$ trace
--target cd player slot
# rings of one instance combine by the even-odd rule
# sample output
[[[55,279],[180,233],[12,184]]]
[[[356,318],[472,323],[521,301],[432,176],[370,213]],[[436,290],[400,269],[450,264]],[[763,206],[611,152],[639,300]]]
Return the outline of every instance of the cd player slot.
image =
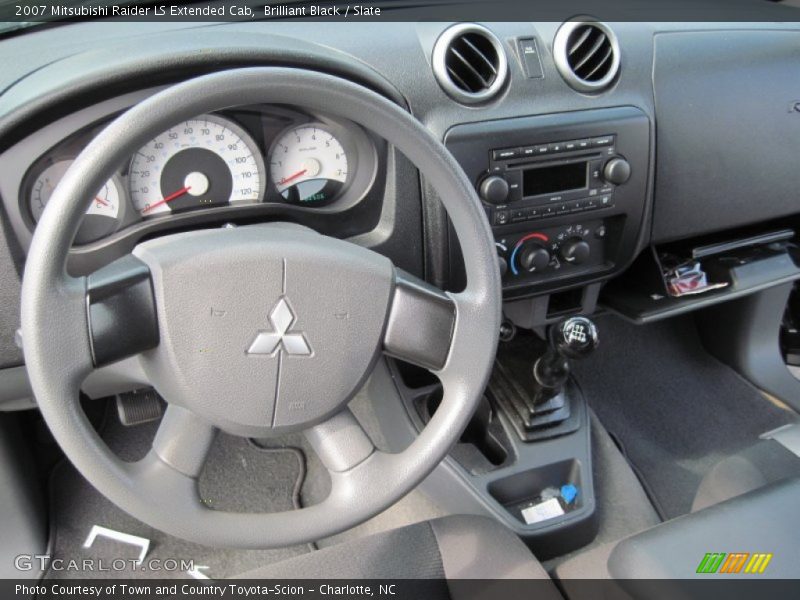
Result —
[[[523,168],[535,166],[557,164],[568,162],[584,160],[600,159],[602,155],[595,152],[582,152],[570,156],[556,157],[549,157],[543,160],[541,157],[532,157],[527,160],[522,160],[514,162],[507,162],[506,169]]]

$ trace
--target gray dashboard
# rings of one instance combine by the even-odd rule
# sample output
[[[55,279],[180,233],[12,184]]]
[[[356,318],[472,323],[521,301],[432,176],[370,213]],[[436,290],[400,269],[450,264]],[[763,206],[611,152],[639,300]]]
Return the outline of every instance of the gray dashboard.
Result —
[[[486,23],[486,27],[501,40],[508,58],[509,82],[495,98],[481,105],[460,104],[440,87],[430,67],[435,43],[448,23],[325,23],[295,22],[206,24],[146,23],[76,23],[0,40],[0,150],[6,170],[0,179],[3,202],[0,277],[4,310],[0,311],[0,368],[19,365],[22,358],[12,339],[18,324],[19,283],[29,236],[14,211],[21,172],[43,151],[83,123],[94,122],[163,85],[211,70],[257,64],[272,64],[316,69],[347,77],[375,89],[406,108],[442,140],[456,126],[579,111],[634,107],[650,128],[641,162],[642,193],[628,253],[605,278],[621,272],[652,241],[670,240],[796,214],[794,191],[799,188],[798,170],[789,168],[799,151],[800,115],[792,113],[792,86],[800,68],[796,55],[800,33],[792,25],[760,24],[608,23],[619,43],[620,70],[610,87],[598,93],[578,92],[559,74],[553,55],[553,40],[561,23]],[[402,157],[388,148],[381,169],[381,205],[360,230],[343,235],[388,255],[399,265],[445,287],[451,279],[451,252],[447,221],[435,196]],[[517,40],[536,39],[541,61],[541,77],[528,77]],[[754,179],[740,166],[749,164],[765,179]],[[584,285],[602,278],[579,280]]]

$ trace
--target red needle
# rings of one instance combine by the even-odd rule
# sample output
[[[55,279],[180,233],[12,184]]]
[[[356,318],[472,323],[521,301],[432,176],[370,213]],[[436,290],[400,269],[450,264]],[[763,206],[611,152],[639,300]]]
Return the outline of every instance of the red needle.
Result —
[[[190,190],[192,186],[187,186],[165,197],[161,200],[149,206],[142,211],[142,213],[146,213],[159,206],[167,203],[181,196]]]
[[[95,199],[97,202],[104,206],[110,206],[108,202],[98,196],[96,196]]]
[[[279,184],[282,185],[287,183],[301,176],[307,172],[307,168],[297,172],[291,175],[280,180]]]

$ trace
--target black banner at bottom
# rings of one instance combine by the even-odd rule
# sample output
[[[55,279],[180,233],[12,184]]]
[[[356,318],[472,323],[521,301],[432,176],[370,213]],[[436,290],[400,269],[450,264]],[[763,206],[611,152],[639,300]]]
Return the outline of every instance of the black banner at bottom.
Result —
[[[0,598],[38,598],[50,600],[121,599],[139,599],[156,600],[178,598],[206,599],[245,598],[252,600],[283,598],[294,600],[306,600],[379,598],[385,600],[435,600],[452,598],[458,600],[545,600],[567,598],[571,600],[691,599],[723,598],[737,600],[760,596],[772,600],[787,598],[800,598],[800,580],[698,578],[689,580],[579,580],[553,581],[548,579],[534,580],[307,580],[154,580],[84,579],[34,581],[28,580],[0,580]]]

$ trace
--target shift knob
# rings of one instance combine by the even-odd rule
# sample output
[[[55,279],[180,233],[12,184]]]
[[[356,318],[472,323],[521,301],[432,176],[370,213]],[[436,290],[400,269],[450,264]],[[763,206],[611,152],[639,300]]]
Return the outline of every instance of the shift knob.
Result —
[[[598,335],[596,325],[589,319],[582,316],[576,316],[565,319],[549,328],[548,335],[549,341],[552,349],[565,358],[579,359],[584,358],[593,352],[598,345]]]
[[[563,320],[549,327],[547,334],[548,350],[534,362],[532,372],[534,383],[533,392],[527,405],[532,414],[555,414],[566,409],[566,415],[562,413],[560,419],[550,420],[550,424],[562,422],[569,417],[568,399],[564,393],[570,373],[570,359],[585,358],[597,347],[598,339],[596,326],[590,319],[580,316],[575,316]]]
[[[542,403],[556,393],[565,385],[570,373],[569,359],[583,358],[589,355],[597,346],[598,342],[597,329],[593,322],[586,317],[574,316],[563,320],[551,326],[548,331],[548,337],[549,349],[534,363],[533,372],[534,378],[538,384],[542,388],[534,403]]]

